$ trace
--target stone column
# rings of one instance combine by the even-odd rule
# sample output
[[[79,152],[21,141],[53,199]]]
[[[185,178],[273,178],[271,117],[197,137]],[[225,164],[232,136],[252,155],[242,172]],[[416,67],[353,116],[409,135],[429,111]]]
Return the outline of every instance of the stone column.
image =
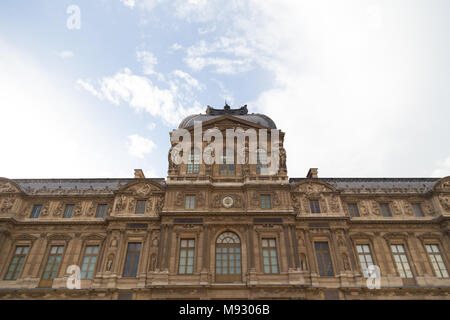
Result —
[[[291,254],[292,256],[291,250],[291,246],[289,240],[289,232],[288,227],[287,225],[283,225],[283,230],[285,243],[287,259],[288,263],[288,269],[292,268],[292,259]]]
[[[291,226],[291,235],[293,248],[294,254],[294,261],[295,267],[297,270],[300,266],[299,255],[297,237],[296,232],[296,228],[294,224],[292,225]]]
[[[160,230],[159,244],[158,251],[157,260],[156,269],[160,270],[162,265],[162,252],[165,245],[166,239],[165,240],[166,232],[165,233],[167,226],[165,225],[161,225]]]

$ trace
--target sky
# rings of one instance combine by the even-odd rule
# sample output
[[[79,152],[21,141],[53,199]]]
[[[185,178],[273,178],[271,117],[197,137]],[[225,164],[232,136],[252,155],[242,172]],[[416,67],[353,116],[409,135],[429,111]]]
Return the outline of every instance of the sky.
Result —
[[[188,114],[204,113],[207,105],[220,109],[226,102],[234,108],[247,104],[250,113],[263,113],[272,118],[285,135],[288,173],[289,177],[305,177],[310,167],[319,168],[319,177],[442,177],[450,175],[450,3],[446,0],[316,0],[312,1],[166,0],[1,0],[0,5],[0,178],[100,178],[133,177],[134,168],[141,168],[147,177],[166,177],[169,135]]]

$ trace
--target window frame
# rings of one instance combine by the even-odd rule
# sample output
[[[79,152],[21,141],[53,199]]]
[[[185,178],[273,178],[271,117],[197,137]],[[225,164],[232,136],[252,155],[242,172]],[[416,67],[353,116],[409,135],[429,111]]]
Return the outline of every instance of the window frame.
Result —
[[[68,243],[64,242],[55,241],[48,244],[47,246],[45,258],[45,263],[41,264],[42,268],[40,274],[40,278],[39,287],[52,287],[53,282],[55,278],[58,278],[59,273],[60,275],[62,265],[65,257],[65,253],[67,248],[67,244]],[[47,266],[49,262],[51,256],[57,256],[60,255],[61,257],[57,270],[55,270],[55,275],[53,279],[47,278],[49,279],[44,279],[44,276],[46,272]],[[51,253],[53,247],[61,247],[63,248],[61,253],[56,252],[56,254],[52,254],[52,251]],[[54,267],[54,262],[53,265]]]
[[[260,208],[263,209],[272,209],[272,207],[271,202],[272,204],[271,194],[260,194]]]
[[[433,272],[435,276],[436,277],[440,279],[449,279],[450,277],[449,269],[448,268],[445,257],[442,255],[441,244],[437,241],[427,241],[422,245],[424,245],[424,249],[426,253],[429,263]],[[441,259],[445,269],[447,275],[446,277],[438,275],[434,266],[433,262],[431,258],[431,255],[436,256],[434,255],[439,255]],[[438,254],[428,252],[427,247],[428,246],[436,246],[438,249]],[[438,265],[440,275],[443,275],[441,269]]]
[[[191,275],[195,273],[196,269],[196,261],[197,241],[196,237],[183,237],[179,239],[179,248],[178,252],[179,252],[178,256],[177,273],[179,275]],[[188,265],[189,257],[189,252],[192,252],[192,271],[190,272],[186,272],[188,271],[189,263]],[[182,252],[186,252],[186,254],[185,259],[186,257],[185,264],[183,266],[184,272],[181,272],[182,264],[181,265]],[[183,247],[183,241],[187,241],[189,246]],[[193,245],[191,248],[189,245],[191,240],[192,242],[193,240]]]
[[[12,246],[12,249],[8,259],[9,263],[5,265],[5,272],[2,279],[6,281],[16,281],[20,278],[22,274],[30,252],[32,248],[32,244],[30,243],[21,243],[19,242]],[[20,257],[24,257],[20,265],[20,269],[18,271],[18,265],[17,263],[14,269],[14,272],[12,273],[13,277],[9,279],[7,279],[8,274],[10,269],[13,262],[14,257],[18,256],[18,254],[16,254],[17,248],[28,248],[27,252],[25,254],[21,253],[19,255]]]
[[[269,166],[269,159],[267,150],[263,149],[264,148],[260,148],[256,150],[256,173],[257,175],[261,175],[261,169],[267,169]],[[264,163],[260,161],[261,157],[260,158],[261,150],[265,155],[266,163]]]
[[[98,203],[97,206],[95,218],[105,218],[106,216],[106,215],[108,208],[108,204],[102,203]],[[102,215],[99,215],[100,207],[103,207],[104,208],[104,212],[102,212]]]
[[[408,246],[404,243],[402,242],[398,242],[394,241],[389,243],[389,249],[391,253],[392,260],[394,264],[395,269],[398,276],[403,279],[415,279],[415,275],[409,254]],[[403,254],[406,258],[406,262],[408,266],[411,275],[410,277],[406,274],[404,266],[404,261],[400,261],[403,259],[399,258],[399,259],[402,266],[402,272],[403,272],[405,276],[403,277],[398,267],[398,264],[395,258],[395,256],[401,255],[401,253],[395,252],[394,252],[392,248],[394,246],[401,246],[403,249]]]
[[[144,215],[146,211],[147,207],[147,201],[144,199],[136,199],[135,214],[138,215]],[[140,205],[138,204],[142,204],[143,202],[143,205]],[[141,210],[142,208],[142,212]]]
[[[232,163],[227,163],[227,159],[231,159],[231,157],[227,156],[224,150],[222,157],[222,164],[219,164],[219,175],[222,176],[235,176],[236,174],[236,169],[234,156],[233,154],[233,159]]]
[[[415,216],[421,218],[421,217],[425,217],[424,211],[423,211],[421,203],[417,202],[412,202],[411,205],[413,212]],[[417,207],[421,215],[417,215],[417,211],[416,209]]]
[[[80,256],[79,266],[81,266],[80,269],[80,279],[83,280],[93,280],[97,272],[98,265],[99,263],[99,259],[101,252],[101,244],[97,242],[88,242],[86,243],[85,243],[82,249]],[[86,251],[88,247],[97,247],[98,251],[95,256],[96,258],[96,262],[95,260],[93,271],[92,278],[84,278],[83,275],[83,270],[84,260],[86,256]],[[95,255],[89,254],[89,256],[93,256]],[[88,269],[87,274],[89,270],[90,269]]]
[[[264,236],[260,239],[262,266],[262,270],[264,274],[280,274],[279,251],[277,237],[273,236]],[[268,266],[270,270],[269,272],[266,272],[266,267],[264,251],[268,251],[269,264]],[[276,263],[272,265],[272,255],[273,249],[275,252],[275,259]],[[269,245],[267,246],[264,245],[264,241],[267,241],[267,243],[270,243],[270,241],[274,241],[274,246]],[[273,271],[274,267],[276,268],[276,272]]]
[[[311,214],[320,214],[321,212],[320,203],[319,199],[309,199],[309,205]],[[314,206],[314,211],[313,208],[313,203],[316,203],[317,205],[318,206]]]
[[[43,205],[41,204],[34,204],[32,210],[32,211],[29,217],[31,219],[38,219],[40,215],[41,210],[42,212]],[[37,216],[35,210],[37,208],[39,208],[39,211],[37,212]]]
[[[392,212],[390,208],[390,203],[388,202],[381,202],[379,203],[380,213],[382,217],[392,217]],[[384,214],[385,211],[389,214],[387,215]],[[386,210],[382,209],[384,208],[388,210]]]
[[[327,240],[314,240],[313,243],[314,250],[316,262],[317,270],[319,274],[320,277],[333,277],[335,276],[334,265],[332,255],[330,248],[330,242]],[[318,252],[316,245],[316,244],[320,244],[319,243],[328,245],[327,246],[327,252],[329,259],[331,274],[321,274],[320,261],[319,263],[319,252],[323,254],[323,250]],[[320,260],[321,261],[323,261],[323,259]]]
[[[242,242],[240,236],[235,231],[226,230],[219,233],[216,238],[214,245],[214,267],[215,281],[220,283],[224,283],[241,282],[242,280],[243,265]],[[233,234],[236,237],[238,242],[219,242],[221,236],[229,233]],[[225,266],[227,273],[217,272],[220,269],[224,270],[224,266],[222,262],[225,255],[227,262]],[[230,274],[230,266],[229,264],[230,260],[234,262],[233,268],[236,269],[236,272]],[[221,261],[220,266],[218,261]],[[235,262],[239,260],[238,264]],[[222,250],[218,250],[219,247]],[[234,250],[238,248],[240,250]],[[239,259],[235,259],[238,257],[239,255]],[[220,259],[217,258],[220,256]],[[233,248],[233,250],[229,249]],[[233,258],[231,259],[231,255]],[[239,267],[239,269],[235,268]]]
[[[185,197],[185,209],[188,210],[192,210],[196,208],[196,195],[194,194],[186,194]],[[190,199],[189,201],[187,200]]]
[[[125,255],[123,263],[122,272],[122,278],[137,278],[139,273],[139,267],[142,259],[141,258],[143,243],[142,241],[128,241],[126,247]],[[136,266],[136,273],[135,275],[131,274],[133,269],[131,264],[130,266],[130,270],[127,271],[130,271],[126,273],[127,269],[126,270],[127,265],[128,255],[130,251],[130,246],[131,244],[135,244],[133,245],[139,244],[139,250],[134,250],[132,251],[135,256],[137,251],[139,253],[138,254]],[[133,263],[136,258],[134,255],[133,259]]]
[[[191,149],[191,150],[188,156],[188,162],[186,165],[186,174],[199,174],[200,170],[200,159],[201,155],[199,151],[198,154],[196,154],[195,149]]]
[[[360,215],[359,211],[358,204],[357,202],[347,202],[347,208],[350,217],[360,217]],[[352,207],[355,209],[356,209],[356,215],[353,214],[353,212],[354,210],[351,210],[351,206]]]
[[[64,208],[63,218],[72,218],[73,216],[74,211],[75,207],[75,204],[72,204],[68,203],[70,204],[65,204],[65,210]],[[68,215],[68,210],[69,212],[68,208],[71,208],[70,213],[70,215]]]
[[[376,265],[374,256],[371,244],[368,242],[357,242],[359,243],[355,243],[355,247],[356,255],[358,259],[358,262],[362,271],[363,275],[363,277],[367,279],[368,277],[367,270],[370,265],[367,262],[366,256],[369,255],[372,262],[371,266],[372,265]],[[364,252],[360,253],[358,250],[359,245],[360,246],[367,246],[369,251],[368,253]],[[364,262],[367,266],[367,267],[365,271],[361,261],[361,255],[365,256],[364,257]]]

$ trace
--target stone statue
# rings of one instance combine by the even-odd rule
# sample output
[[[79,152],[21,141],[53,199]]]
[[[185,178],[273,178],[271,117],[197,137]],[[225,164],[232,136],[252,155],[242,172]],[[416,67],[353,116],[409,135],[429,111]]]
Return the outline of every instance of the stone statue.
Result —
[[[344,270],[346,271],[350,270],[350,266],[347,255],[345,254],[342,255]]]
[[[113,257],[111,254],[108,258],[108,259],[106,267],[106,271],[110,272],[112,269],[113,261]]]

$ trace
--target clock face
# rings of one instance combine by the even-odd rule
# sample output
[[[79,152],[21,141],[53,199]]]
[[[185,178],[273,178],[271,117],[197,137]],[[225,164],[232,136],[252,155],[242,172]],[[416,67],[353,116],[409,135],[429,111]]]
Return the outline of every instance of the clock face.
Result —
[[[222,199],[222,203],[224,207],[228,208],[232,206],[234,202],[233,198],[229,196],[227,196]]]

